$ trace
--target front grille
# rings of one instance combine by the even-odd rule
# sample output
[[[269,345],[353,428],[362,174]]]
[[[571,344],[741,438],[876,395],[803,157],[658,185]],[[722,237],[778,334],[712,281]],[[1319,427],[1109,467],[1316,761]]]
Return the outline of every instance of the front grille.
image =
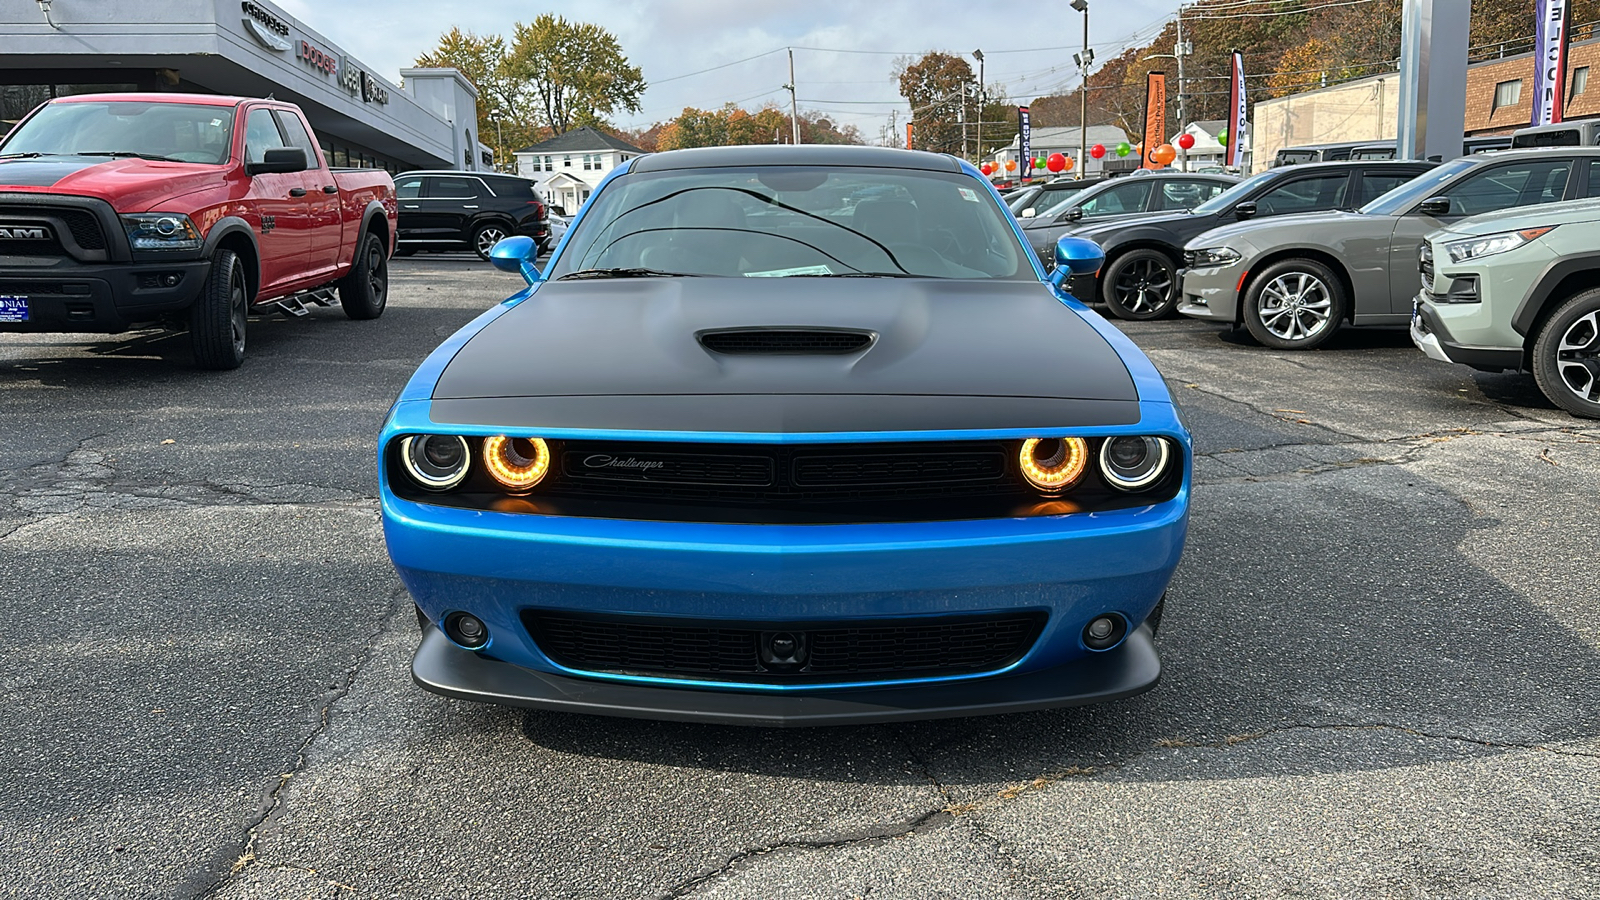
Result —
[[[83,250],[103,250],[107,246],[98,221],[91,213],[82,210],[68,209],[51,210],[51,215],[57,216],[65,221],[73,238]]]
[[[1042,630],[1046,615],[1035,613],[827,623],[697,623],[526,611],[522,621],[540,650],[561,666],[572,670],[647,676],[776,683],[818,683],[980,673],[1004,668],[1025,655]],[[763,642],[779,632],[798,637],[806,648],[799,664],[764,663]]]
[[[105,251],[107,247],[106,239],[97,217],[90,211],[78,208],[27,204],[0,204],[0,220],[15,220],[27,222],[47,222],[55,235],[45,241],[9,241],[4,243],[4,253],[20,255],[58,255],[65,252],[58,236],[64,225],[66,232],[81,249],[88,251]]]
[[[1422,287],[1426,291],[1432,291],[1434,276],[1434,262],[1431,244],[1425,241],[1419,247],[1419,269]]]
[[[715,352],[727,355],[762,354],[843,354],[856,352],[872,342],[872,334],[860,332],[808,329],[747,329],[703,333],[698,337],[702,345]]]
[[[58,282],[11,280],[0,281],[0,295],[9,296],[68,295],[89,295],[92,291],[90,285],[82,282]]]

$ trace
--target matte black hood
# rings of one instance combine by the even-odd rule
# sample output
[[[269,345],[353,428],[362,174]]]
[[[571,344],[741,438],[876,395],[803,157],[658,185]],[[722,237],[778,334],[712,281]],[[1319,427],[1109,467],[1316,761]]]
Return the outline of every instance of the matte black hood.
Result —
[[[49,156],[37,158],[0,160],[0,186],[51,187],[66,177],[84,169],[112,162],[110,158],[97,158],[70,156]]]
[[[434,420],[577,427],[755,431],[1025,427],[1137,421],[1137,390],[1119,356],[1093,328],[1036,282],[784,278],[752,279],[686,277],[550,282],[471,339],[445,368],[434,390]],[[845,355],[722,355],[703,348],[696,335],[712,330],[779,326],[842,328],[872,332],[877,338],[867,349]]]

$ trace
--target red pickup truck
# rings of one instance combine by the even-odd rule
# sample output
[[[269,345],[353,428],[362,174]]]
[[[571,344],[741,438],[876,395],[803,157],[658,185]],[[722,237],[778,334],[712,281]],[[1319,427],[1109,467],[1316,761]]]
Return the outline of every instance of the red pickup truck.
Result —
[[[196,365],[210,369],[236,369],[244,358],[247,314],[269,309],[303,316],[307,301],[326,305],[335,295],[351,319],[374,319],[384,311],[398,209],[390,174],[376,169],[330,170],[300,109],[285,102],[220,96],[175,94],[101,94],[55,99],[35,109],[0,142],[0,332],[120,332],[132,327],[159,326],[188,329]]]

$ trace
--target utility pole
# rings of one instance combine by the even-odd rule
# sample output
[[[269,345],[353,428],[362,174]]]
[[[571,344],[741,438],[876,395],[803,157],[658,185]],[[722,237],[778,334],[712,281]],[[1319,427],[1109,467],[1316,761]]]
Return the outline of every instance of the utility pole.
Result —
[[[791,120],[794,144],[800,144],[800,132],[798,122],[797,99],[794,70],[794,60],[792,48],[788,48],[789,78],[789,83],[784,86],[791,94]]]
[[[1181,132],[1188,126],[1185,114],[1185,87],[1184,64],[1185,57],[1192,52],[1192,44],[1184,40],[1182,14],[1183,7],[1180,3],[1177,13],[1177,41],[1174,54],[1177,58],[1177,73],[1178,87],[1177,114]],[[1180,171],[1188,172],[1187,150],[1180,146]]]
[[[1086,170],[1087,148],[1087,79],[1093,59],[1093,54],[1089,47],[1089,29],[1088,0],[1071,0],[1070,7],[1083,14],[1083,48],[1081,54],[1075,54],[1080,65],[1082,76],[1080,116],[1080,151],[1076,167],[1077,179],[1082,179]]]
[[[897,120],[898,110],[891,110],[889,129],[887,137],[889,146],[899,148],[898,124]]]
[[[978,115],[976,140],[977,144],[977,160],[980,164],[984,153],[982,141],[982,128],[986,105],[986,101],[984,89],[984,53],[978,48],[973,54],[979,63]]]

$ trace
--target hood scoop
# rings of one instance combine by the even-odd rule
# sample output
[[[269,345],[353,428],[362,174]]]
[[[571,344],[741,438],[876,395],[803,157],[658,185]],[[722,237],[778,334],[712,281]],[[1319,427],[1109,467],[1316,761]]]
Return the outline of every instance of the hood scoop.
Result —
[[[843,329],[784,327],[765,327],[761,328],[728,329],[698,332],[697,338],[702,346],[713,353],[728,355],[843,355],[860,351],[872,344],[876,337],[874,332]]]

